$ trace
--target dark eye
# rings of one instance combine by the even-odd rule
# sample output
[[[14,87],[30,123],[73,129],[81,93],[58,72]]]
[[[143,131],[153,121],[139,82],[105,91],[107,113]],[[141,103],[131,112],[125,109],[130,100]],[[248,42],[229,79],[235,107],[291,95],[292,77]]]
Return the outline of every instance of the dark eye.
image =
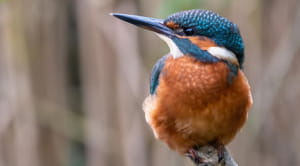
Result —
[[[194,32],[193,28],[185,28],[184,31],[185,34],[189,36],[192,35],[194,35]]]

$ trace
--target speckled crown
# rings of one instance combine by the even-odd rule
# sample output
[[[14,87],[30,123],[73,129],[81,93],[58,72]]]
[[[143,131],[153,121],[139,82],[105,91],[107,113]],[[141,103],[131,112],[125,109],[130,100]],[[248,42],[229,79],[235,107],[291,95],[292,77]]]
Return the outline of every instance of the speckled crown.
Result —
[[[193,10],[183,11],[171,15],[163,21],[166,23],[171,21],[178,25],[182,28],[193,28],[195,35],[200,36],[205,36],[210,38],[214,40],[217,45],[225,47],[235,53],[238,59],[240,65],[242,66],[244,59],[244,46],[243,41],[238,28],[236,24],[233,23],[227,19],[214,12],[207,10],[203,10],[195,9]]]

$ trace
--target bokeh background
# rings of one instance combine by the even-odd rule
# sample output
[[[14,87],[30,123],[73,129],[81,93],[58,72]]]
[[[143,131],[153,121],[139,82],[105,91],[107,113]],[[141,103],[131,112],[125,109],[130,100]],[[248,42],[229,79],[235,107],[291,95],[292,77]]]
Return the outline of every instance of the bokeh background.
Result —
[[[244,70],[251,84],[254,100],[247,124],[228,148],[241,166],[261,165],[266,166],[300,166],[300,64],[300,0],[226,0],[222,1],[214,0],[92,0],[0,0],[0,166],[163,166],[167,165],[180,166],[192,166],[191,162],[171,151],[163,144],[155,140],[150,129],[145,122],[142,108],[142,101],[147,95],[151,68],[157,59],[169,51],[167,47],[157,36],[116,19],[109,15],[110,12],[119,12],[163,18],[174,12],[188,9],[201,8],[214,10],[239,25],[246,47],[246,61]]]

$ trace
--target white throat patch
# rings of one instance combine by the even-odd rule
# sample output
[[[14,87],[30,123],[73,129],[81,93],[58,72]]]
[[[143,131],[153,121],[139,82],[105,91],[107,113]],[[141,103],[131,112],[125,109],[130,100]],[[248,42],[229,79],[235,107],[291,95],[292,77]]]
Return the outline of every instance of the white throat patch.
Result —
[[[233,64],[239,65],[238,59],[237,58],[233,52],[223,47],[209,47],[207,51],[212,55],[220,59],[228,61],[232,63]]]
[[[163,35],[156,33],[162,40],[166,42],[169,47],[170,51],[170,54],[174,57],[172,58],[177,58],[182,56],[184,55],[173,41],[169,38]]]

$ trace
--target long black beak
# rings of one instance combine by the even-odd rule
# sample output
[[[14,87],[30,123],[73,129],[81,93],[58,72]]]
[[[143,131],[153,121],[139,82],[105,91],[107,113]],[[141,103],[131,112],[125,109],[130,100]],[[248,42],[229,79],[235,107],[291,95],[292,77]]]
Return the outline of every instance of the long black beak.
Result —
[[[163,20],[161,19],[152,18],[148,17],[134,15],[115,13],[111,13],[111,15],[116,17],[127,22],[135,25],[145,29],[149,30],[168,36],[173,36],[174,34],[174,32],[169,28],[163,24]]]

